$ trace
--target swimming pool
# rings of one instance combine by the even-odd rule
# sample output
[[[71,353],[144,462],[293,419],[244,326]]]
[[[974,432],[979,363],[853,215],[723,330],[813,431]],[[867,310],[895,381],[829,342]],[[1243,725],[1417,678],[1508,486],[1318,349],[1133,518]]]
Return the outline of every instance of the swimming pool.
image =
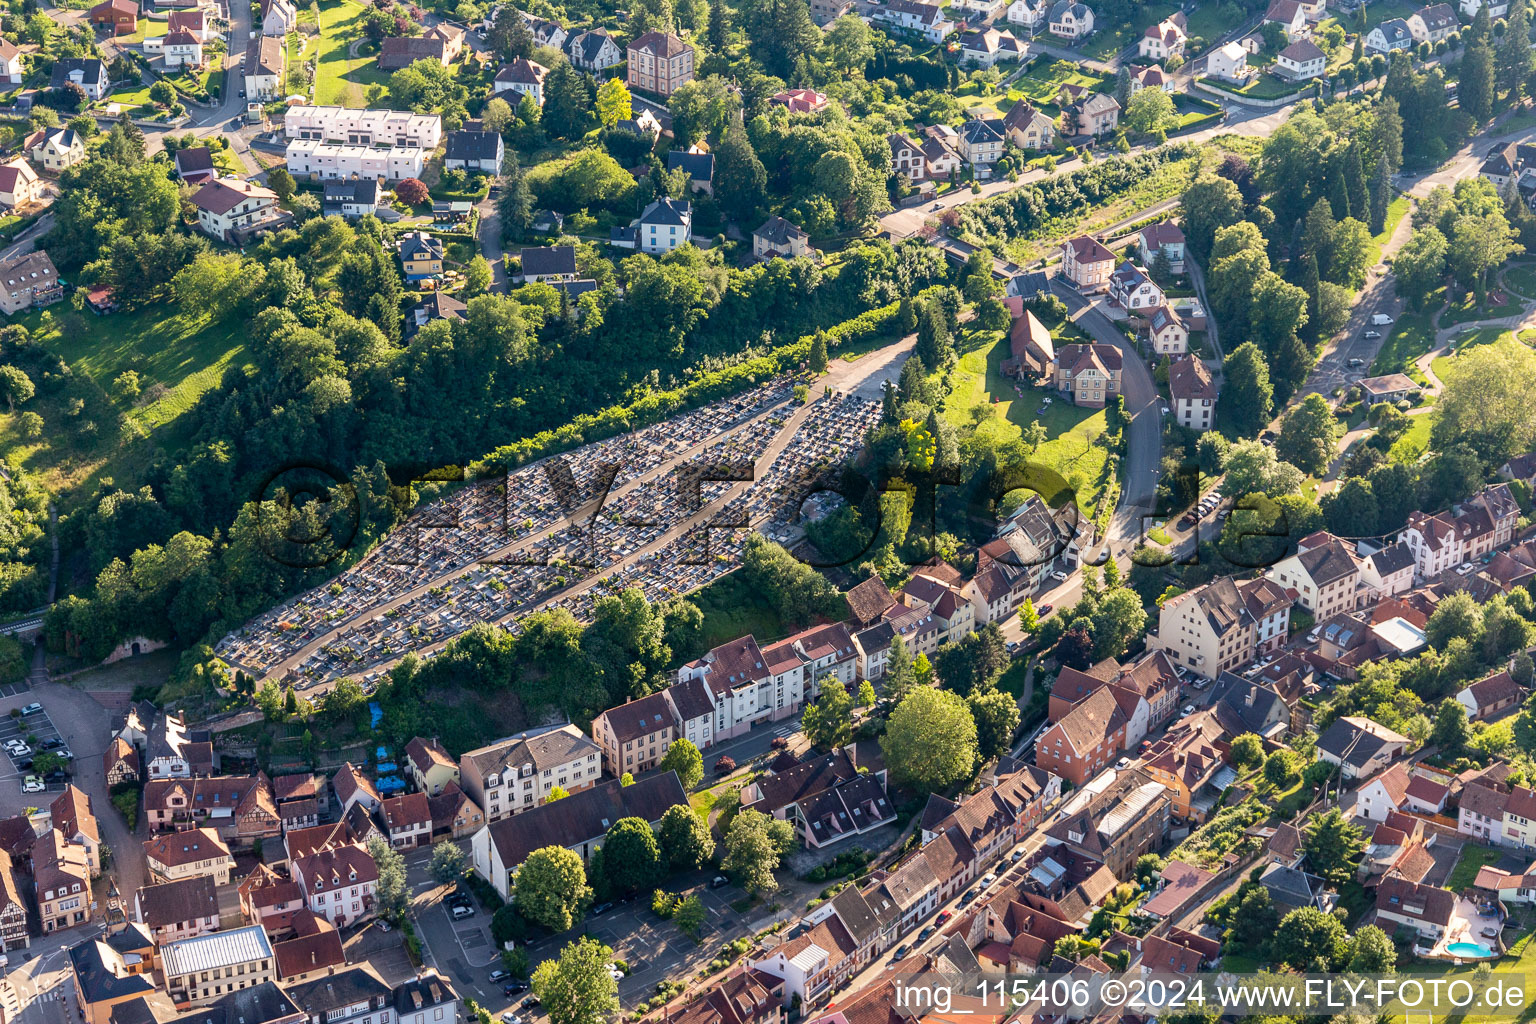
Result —
[[[1453,956],[1470,959],[1490,958],[1496,955],[1494,951],[1486,944],[1462,941],[1446,945],[1446,952]]]

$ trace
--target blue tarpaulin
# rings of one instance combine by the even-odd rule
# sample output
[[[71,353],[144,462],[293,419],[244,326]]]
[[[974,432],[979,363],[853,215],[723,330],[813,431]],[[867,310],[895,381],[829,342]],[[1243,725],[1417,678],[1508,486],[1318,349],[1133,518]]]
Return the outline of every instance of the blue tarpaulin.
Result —
[[[369,702],[368,706],[370,717],[371,727],[377,728],[382,720],[382,711],[379,705],[375,702]]]

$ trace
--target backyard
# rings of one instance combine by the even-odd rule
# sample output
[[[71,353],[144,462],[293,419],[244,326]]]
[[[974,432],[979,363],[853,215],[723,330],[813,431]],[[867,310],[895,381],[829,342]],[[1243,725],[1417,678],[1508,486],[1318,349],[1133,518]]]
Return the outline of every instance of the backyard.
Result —
[[[319,36],[304,36],[302,59],[316,59],[315,103],[360,107],[367,104],[366,88],[371,84],[387,85],[390,76],[378,68],[373,47],[362,45],[366,40],[361,25],[365,7],[350,0],[323,0],[319,6]],[[299,56],[290,42],[289,60],[291,67]]]
[[[1123,50],[1136,44],[1148,27],[1155,25],[1180,9],[1179,4],[1165,3],[1157,3],[1134,7],[1135,16],[1113,26],[1098,26],[1095,32],[1079,49],[1088,58],[1103,61],[1108,61]]]
[[[1000,363],[1010,355],[1008,336],[986,331],[964,332],[959,346],[965,351],[951,375],[951,389],[944,403],[944,415],[958,430],[973,432],[994,446],[1022,437],[1024,426],[1037,420],[1046,427],[1049,439],[1033,453],[1033,461],[1058,473],[1074,488],[1080,509],[1091,513],[1106,483],[1105,473],[1108,451],[1094,442],[1106,432],[1105,411],[1077,407],[1060,395],[1007,378],[1001,372]]]

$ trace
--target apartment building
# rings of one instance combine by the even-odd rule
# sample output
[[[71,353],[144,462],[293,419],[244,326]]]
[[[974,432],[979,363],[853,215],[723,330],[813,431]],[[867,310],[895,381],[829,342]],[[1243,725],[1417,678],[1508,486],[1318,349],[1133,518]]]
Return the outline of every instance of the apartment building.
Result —
[[[460,787],[484,809],[487,822],[493,822],[544,804],[556,787],[571,794],[595,785],[601,774],[602,747],[581,733],[573,724],[527,731],[466,753],[460,757]]]
[[[67,842],[57,830],[50,830],[34,842],[32,850],[32,865],[41,929],[44,935],[85,923],[90,917],[91,890],[89,865],[83,848]]]
[[[191,203],[197,209],[199,227],[208,235],[226,243],[237,243],[261,231],[275,226],[283,221],[284,216],[277,206],[279,196],[268,188],[236,178],[220,178],[208,182],[191,197]]]
[[[627,81],[630,87],[667,97],[692,80],[694,75],[694,48],[674,34],[652,30],[629,42],[627,49]]]
[[[1267,576],[1280,586],[1296,591],[1296,603],[1320,623],[1338,614],[1354,610],[1357,604],[1361,578],[1359,566],[1354,553],[1344,542],[1325,532],[1317,532],[1299,541],[1297,553],[1281,560],[1267,571]]]
[[[310,138],[289,140],[284,154],[288,168],[293,175],[314,180],[329,181],[363,179],[382,179],[392,182],[420,176],[429,151],[415,146],[394,146],[384,147],[326,142]]]
[[[760,722],[777,721],[796,714],[804,701],[804,667],[789,641],[778,644],[772,664],[753,636],[748,635],[717,647],[679,669],[678,682],[668,693],[680,724],[679,733],[702,748],[745,733]]]
[[[1193,355],[1187,355],[1171,363],[1169,374],[1169,389],[1175,421],[1181,426],[1202,432],[1213,428],[1219,396],[1219,390],[1209,369],[1201,359]],[[1166,308],[1154,314],[1154,326]]]
[[[293,106],[284,115],[285,137],[290,140],[302,139],[365,147],[409,147],[432,152],[443,140],[442,120],[438,115],[378,109],[362,109],[337,106]]]
[[[1108,292],[1110,285],[1110,278],[1114,270],[1115,256],[1112,252],[1095,239],[1085,236],[1080,236],[1065,241],[1062,248],[1062,275],[1080,291],[1086,294]]]
[[[161,836],[143,843],[144,856],[152,877],[159,881],[165,882],[203,875],[211,876],[217,885],[228,885],[234,861],[228,848],[213,828],[190,829]]]
[[[1171,801],[1163,785],[1136,771],[1128,771],[1105,776],[1070,796],[1045,834],[1048,848],[1063,848],[1073,854],[1104,865],[1117,878],[1129,878],[1133,873],[1137,858],[1158,848],[1166,834],[1170,815]]]
[[[196,876],[176,881],[143,887],[134,893],[134,918],[149,928],[158,945],[198,936],[218,930],[220,924],[217,889],[209,876]]]
[[[275,980],[275,960],[271,944],[263,926],[258,924],[175,941],[161,948],[161,960],[167,993],[177,1002],[199,1006],[206,1005],[229,993]]]
[[[1397,540],[1405,544],[1413,555],[1415,574],[1421,578],[1429,578],[1454,568],[1464,561],[1464,544],[1462,533],[1454,519],[1447,512],[1430,515],[1415,509],[1409,514],[1406,526],[1398,533]]]
[[[457,783],[461,777],[459,765],[435,738],[427,739],[415,737],[406,745],[406,755],[413,781],[418,791],[425,793],[430,797],[439,795],[449,783]]]
[[[63,290],[56,269],[45,251],[38,250],[0,261],[0,312],[12,315],[25,309],[50,305],[63,299]]]
[[[1160,610],[1157,634],[1149,639],[1149,647],[1166,651],[1175,663],[1211,680],[1223,672],[1250,662],[1259,655],[1282,645],[1288,633],[1290,608],[1295,598],[1285,589],[1265,578],[1236,582],[1230,577],[1223,577],[1167,600]]]
[[[592,725],[593,738],[602,750],[604,767],[615,778],[626,772],[637,774],[655,768],[676,737],[676,720],[664,692],[658,692],[608,710],[597,716]]]
[[[1114,692],[1106,687],[1092,692],[1041,734],[1035,744],[1035,761],[1038,766],[1080,787],[1104,768],[1115,762],[1126,748],[1126,737],[1129,720]]]
[[[377,866],[365,846],[358,844],[328,846],[307,855],[294,857],[291,864],[292,877],[302,890],[308,908],[340,928],[371,916],[378,879]]]

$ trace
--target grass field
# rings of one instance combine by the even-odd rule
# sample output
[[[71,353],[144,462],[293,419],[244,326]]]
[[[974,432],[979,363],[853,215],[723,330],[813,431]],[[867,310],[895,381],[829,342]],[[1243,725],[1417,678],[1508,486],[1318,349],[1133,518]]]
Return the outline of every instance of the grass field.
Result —
[[[1503,274],[1503,279],[1508,286],[1517,292],[1531,298],[1536,298],[1536,264],[1525,263],[1508,267]]]
[[[1420,314],[1404,314],[1394,324],[1371,367],[1371,375],[1378,375],[1397,372],[1411,373],[1414,360],[1429,351],[1433,336],[1428,317]]]
[[[375,54],[352,57],[347,54],[351,44],[364,38],[361,23],[365,8],[351,0],[326,0],[320,4],[320,33],[315,88],[315,103],[320,104],[334,104],[355,107],[366,106],[366,87],[371,84],[387,84],[389,75],[378,68]]]
[[[1002,376],[999,363],[1010,354],[1007,338],[994,332],[967,333],[961,344],[966,350],[953,373],[951,390],[945,402],[944,416],[960,430],[974,429],[979,436],[993,444],[1021,438],[1024,426],[1037,420],[1047,427],[1049,439],[1033,454],[1035,461],[1058,472],[1074,489],[1080,509],[1091,512],[1107,481],[1103,479],[1108,452],[1093,442],[1106,431],[1105,411],[1077,407],[1057,395],[1041,415],[1035,415],[1046,393]]]
[[[1455,340],[1453,353],[1436,357],[1431,364],[1431,370],[1444,381],[1443,373],[1452,365],[1459,354],[1468,349],[1484,344],[1503,345],[1516,345],[1521,343],[1511,331],[1498,328],[1482,328],[1463,335]]]
[[[1203,4],[1188,16],[1188,32],[1190,36],[1202,39],[1209,45],[1225,33],[1241,25],[1249,15],[1236,3],[1226,4],[1212,0]]]
[[[1460,892],[1471,887],[1481,866],[1496,864],[1502,857],[1501,851],[1478,846],[1468,842],[1463,848],[1460,856],[1445,885],[1451,892]]]
[[[762,642],[784,636],[789,631],[774,609],[758,594],[750,590],[735,572],[724,576],[697,592],[690,598],[703,612],[701,647],[704,651],[741,635],[752,634]],[[680,662],[703,652],[679,652],[673,653]]]
[[[1444,328],[1471,322],[1508,316],[1521,312],[1524,307],[1518,302],[1510,302],[1503,305],[1485,307],[1477,305],[1475,296],[1469,295],[1463,299],[1450,305],[1440,316],[1439,327]]]
[[[1109,83],[1107,78],[1087,72],[1076,66],[1057,68],[1058,64],[1070,64],[1062,61],[1048,61],[1041,59],[1011,85],[1009,105],[1021,96],[1026,96],[1037,106],[1050,106],[1054,111],[1056,97],[1062,84],[1071,84],[1094,90],[1101,90]]]
[[[1376,245],[1377,261],[1381,259],[1381,250],[1400,222],[1410,209],[1410,200],[1405,196],[1397,196],[1389,204],[1383,231],[1372,238]]]
[[[1157,24],[1179,9],[1178,4],[1160,3],[1136,7],[1136,16],[1110,29],[1106,26],[1098,26],[1093,35],[1081,49],[1085,56],[1095,60],[1107,61],[1127,47],[1136,43],[1148,27]]]
[[[1426,413],[1410,417],[1410,427],[1393,445],[1388,455],[1392,460],[1406,464],[1415,463],[1428,450],[1433,414]]]
[[[140,374],[145,393],[127,417],[146,433],[170,423],[217,383],[243,351],[245,326],[234,317],[213,325],[162,305],[138,312],[96,317],[88,313],[56,313],[48,330],[38,313],[19,318],[47,348],[59,354],[78,373],[84,373],[105,392],[120,373],[132,369]],[[67,424],[66,413],[40,398],[27,407],[40,413],[49,427],[39,439],[25,439],[18,434],[14,416],[0,416],[0,452],[17,455],[25,468],[41,475],[49,489],[75,484],[102,470],[123,448],[119,438],[100,431],[93,442],[83,442]]]

